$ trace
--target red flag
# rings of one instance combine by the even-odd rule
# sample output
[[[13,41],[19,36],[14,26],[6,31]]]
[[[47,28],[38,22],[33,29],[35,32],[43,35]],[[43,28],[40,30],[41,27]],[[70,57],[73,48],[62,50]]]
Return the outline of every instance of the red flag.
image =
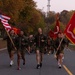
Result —
[[[59,19],[56,20],[56,25],[54,31],[54,36],[56,39],[58,32],[60,32],[60,28]]]
[[[75,13],[74,13],[71,19],[66,28],[64,32],[66,36],[71,42],[75,44]]]
[[[54,38],[54,33],[51,29],[48,34],[51,38]]]
[[[15,32],[15,34],[19,34],[20,33],[20,29],[14,27],[12,28]]]

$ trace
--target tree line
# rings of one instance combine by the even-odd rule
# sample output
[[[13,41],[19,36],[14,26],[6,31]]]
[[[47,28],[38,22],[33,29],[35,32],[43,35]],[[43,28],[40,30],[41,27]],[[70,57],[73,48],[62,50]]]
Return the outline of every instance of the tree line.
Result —
[[[37,33],[37,29],[40,27],[43,28],[44,32],[47,32],[48,28],[52,29],[53,31],[55,24],[56,20],[55,15],[56,17],[56,12],[52,11],[49,12],[49,17],[47,17],[45,12],[42,12],[42,10],[38,9],[35,8],[37,7],[35,2],[32,0],[0,0],[0,12],[7,15],[11,17],[10,22],[9,20],[10,25],[15,27],[20,28],[20,29],[25,31],[27,35],[30,34]],[[75,11],[75,10],[67,11],[68,10],[64,10],[60,12],[59,15],[59,19],[61,28],[63,31],[65,27],[68,23],[72,15]],[[1,24],[0,22],[0,28],[3,28]]]

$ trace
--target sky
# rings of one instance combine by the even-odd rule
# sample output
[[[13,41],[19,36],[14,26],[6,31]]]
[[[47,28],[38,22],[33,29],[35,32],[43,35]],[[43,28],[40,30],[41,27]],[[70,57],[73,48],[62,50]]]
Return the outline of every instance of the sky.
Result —
[[[50,9],[50,11],[60,12],[64,10],[69,10],[67,11],[74,10],[75,10],[75,0],[50,0],[50,6],[51,4]],[[48,0],[33,0],[36,2],[37,8],[37,9],[41,9],[42,11],[47,12],[47,10]]]

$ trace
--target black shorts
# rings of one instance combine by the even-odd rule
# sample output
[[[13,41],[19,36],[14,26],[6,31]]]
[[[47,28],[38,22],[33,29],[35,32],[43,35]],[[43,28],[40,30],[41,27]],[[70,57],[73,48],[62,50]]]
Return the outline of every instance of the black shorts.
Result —
[[[36,50],[38,50],[42,53],[44,53],[44,47],[36,47]]]
[[[58,54],[62,53],[64,54],[63,50],[58,50],[56,54],[56,55],[60,55]]]

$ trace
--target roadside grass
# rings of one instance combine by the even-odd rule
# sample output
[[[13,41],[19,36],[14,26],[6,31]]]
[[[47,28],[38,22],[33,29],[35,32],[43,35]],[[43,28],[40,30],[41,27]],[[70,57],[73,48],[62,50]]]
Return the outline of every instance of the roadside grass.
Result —
[[[70,50],[75,50],[75,44],[70,43],[69,46]]]
[[[6,41],[2,39],[0,39],[0,50],[2,48],[6,48]]]

